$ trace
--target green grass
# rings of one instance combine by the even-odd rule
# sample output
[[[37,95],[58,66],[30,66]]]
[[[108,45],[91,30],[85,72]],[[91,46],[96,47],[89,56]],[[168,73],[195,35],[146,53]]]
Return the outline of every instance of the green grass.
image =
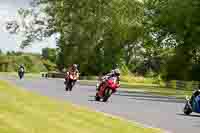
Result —
[[[126,91],[139,91],[137,90],[141,91],[151,94],[159,95],[164,96],[173,96],[179,98],[185,98],[186,95],[191,95],[192,93],[192,91],[190,90],[180,90],[172,88],[159,87],[161,86],[158,84],[154,84],[148,83],[150,84],[144,83],[133,83],[121,82],[121,88],[126,89],[128,90]],[[92,86],[96,85],[97,81],[82,80],[78,82],[81,84],[84,85],[94,85]]]
[[[122,81],[121,86],[125,88],[129,88],[131,90],[137,89],[141,89],[145,91],[146,92],[159,95],[168,96],[174,96],[178,98],[185,98],[186,95],[190,95],[192,94],[192,90],[184,90],[172,88],[161,87],[161,86],[153,84],[152,85],[150,84],[145,84],[129,83],[123,83]]]
[[[129,75],[124,75],[120,76],[120,80],[123,82],[130,83],[135,83],[150,84],[158,84],[159,83],[157,78],[151,78],[140,76],[135,76],[132,74],[127,74]]]
[[[130,83],[136,83],[151,84],[158,84],[159,82],[158,78],[150,78],[139,76],[135,76],[132,74],[128,74],[130,75],[124,75],[120,76],[120,80],[123,82]],[[100,77],[96,76],[84,76],[79,78],[81,78],[81,80],[96,80]]]
[[[149,133],[157,133],[162,132],[158,129],[146,128],[142,127],[137,124],[131,123],[124,120],[112,117],[106,116],[101,113],[93,112],[86,108],[80,107],[59,101],[50,99],[48,97],[38,96],[37,94],[33,94],[25,91],[24,90],[11,85],[8,83],[0,80],[0,132],[3,133],[103,133]]]
[[[36,78],[41,77],[41,74],[39,73],[25,73],[25,78]],[[0,75],[7,76],[11,76],[18,77],[18,76],[17,72],[0,72]]]

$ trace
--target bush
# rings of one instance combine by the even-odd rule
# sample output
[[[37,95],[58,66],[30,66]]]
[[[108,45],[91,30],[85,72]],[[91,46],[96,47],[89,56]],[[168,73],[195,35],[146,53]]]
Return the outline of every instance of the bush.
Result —
[[[47,71],[46,67],[44,66],[40,58],[36,57],[37,56],[28,55],[24,55],[22,56],[16,56],[15,59],[15,68],[18,69],[18,67],[20,64],[24,64],[26,69],[26,72],[30,72],[35,73]]]
[[[44,65],[48,71],[56,71],[56,64],[55,64],[48,60],[42,60],[42,61]]]
[[[132,73],[130,72],[128,67],[124,64],[122,64],[120,68],[122,75],[128,75]]]
[[[5,72],[16,72],[18,69],[19,65],[24,64],[25,68],[26,68],[26,72],[36,73],[40,72],[44,72],[47,71],[46,67],[44,66],[42,61],[41,61],[40,57],[32,55],[26,54],[22,54],[24,55],[19,55],[18,57],[18,55],[2,56],[0,58],[1,62],[0,60],[0,71]]]

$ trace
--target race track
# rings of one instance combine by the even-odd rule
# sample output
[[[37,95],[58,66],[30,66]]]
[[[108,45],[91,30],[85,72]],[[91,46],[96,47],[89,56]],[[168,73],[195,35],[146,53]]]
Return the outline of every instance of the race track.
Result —
[[[198,133],[200,130],[200,115],[194,113],[189,116],[185,116],[182,111],[184,104],[182,100],[178,100],[173,98],[162,97],[156,96],[135,92],[127,92],[122,89],[115,94],[111,98],[108,103],[98,102],[94,101],[94,96],[96,91],[94,86],[82,86],[77,84],[73,89],[73,92],[65,92],[64,90],[63,81],[59,79],[45,79],[19,80],[12,77],[1,77],[0,79],[8,80],[19,86],[23,87],[27,90],[36,92],[43,95],[74,103],[75,104],[86,106],[96,110],[115,115],[144,124],[146,125],[163,129],[171,133]]]

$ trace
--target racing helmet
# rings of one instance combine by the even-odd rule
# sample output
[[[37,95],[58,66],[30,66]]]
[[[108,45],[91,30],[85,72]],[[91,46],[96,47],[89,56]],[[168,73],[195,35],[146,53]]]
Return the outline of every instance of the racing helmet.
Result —
[[[72,66],[73,68],[77,68],[78,67],[77,64],[73,64]]]
[[[121,73],[119,69],[116,69],[115,68],[114,73],[116,76],[120,76]]]

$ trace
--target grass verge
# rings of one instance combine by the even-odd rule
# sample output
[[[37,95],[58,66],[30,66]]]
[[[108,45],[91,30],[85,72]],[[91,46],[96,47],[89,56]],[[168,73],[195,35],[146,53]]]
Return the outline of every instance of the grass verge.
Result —
[[[41,77],[41,74],[39,73],[25,73],[25,78],[29,78],[28,79]],[[5,76],[9,76],[18,77],[18,76],[17,72],[0,72],[0,75]]]
[[[47,97],[39,96],[35,94],[29,93],[23,90],[9,84],[9,83],[0,80],[0,132],[3,133],[57,133],[55,132],[62,133],[119,133],[123,132],[124,133],[157,133],[161,132],[159,129],[145,128],[133,123],[127,122],[127,121],[103,115],[102,113],[93,112],[88,109],[81,107],[75,106],[68,103],[63,103],[60,101],[52,100]]]

